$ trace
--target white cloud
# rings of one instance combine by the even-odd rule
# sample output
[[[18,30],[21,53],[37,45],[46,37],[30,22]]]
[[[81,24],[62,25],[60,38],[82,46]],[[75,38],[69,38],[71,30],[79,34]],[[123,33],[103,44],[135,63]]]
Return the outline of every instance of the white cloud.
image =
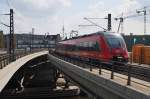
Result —
[[[143,30],[144,32],[143,26],[143,22],[139,21],[140,20],[136,20],[128,19],[130,20],[125,20],[124,25],[124,33],[129,34],[129,33],[138,34],[144,34]]]
[[[120,12],[123,13],[121,12],[127,13],[131,11],[134,11],[139,8],[142,7],[140,3],[136,0],[122,0],[122,4],[117,8],[119,8],[119,12]]]
[[[23,31],[28,32],[26,31],[30,32],[32,27],[36,27],[34,28],[39,32],[37,33],[49,32],[47,31],[54,33],[58,33],[59,27],[60,27],[61,29],[60,24],[62,24],[62,20],[59,15],[59,11],[66,8],[71,7],[71,0],[15,0],[12,3],[15,9],[15,27],[15,32],[18,32],[16,33]]]
[[[88,6],[88,12],[87,10],[88,16],[92,16],[99,17],[101,16],[102,18],[104,14],[105,16],[105,8],[104,1],[98,1],[95,3],[93,3]]]
[[[14,8],[18,11],[26,16],[37,18],[42,17],[46,17],[52,15],[54,15],[60,11],[60,10],[65,9],[71,7],[71,2],[72,4],[71,0],[12,0],[14,1],[10,3],[14,6]]]
[[[75,3],[71,0],[13,0],[12,4],[17,10],[17,11],[14,16],[16,17],[15,22],[16,32],[23,31],[30,31],[33,26],[37,32],[38,33],[49,32],[54,34],[62,32],[62,28],[63,22],[64,19],[65,28],[67,33],[74,29],[75,30],[79,30],[80,34],[95,32],[102,29],[95,27],[78,27],[79,24],[84,24],[86,25],[91,24],[84,20],[83,21],[83,17],[97,17],[104,18],[110,12],[112,13],[112,17],[113,17],[122,13],[123,12],[128,12],[132,10],[134,10],[138,8],[141,8],[141,4],[136,0],[120,0],[118,3],[117,0],[113,0],[113,4],[110,3],[109,0],[89,0],[85,1],[86,7],[82,1],[83,5],[83,9],[82,6],[78,6],[78,4],[72,4]],[[143,24],[143,20],[138,22],[133,19],[129,20],[131,21],[125,20],[124,29],[125,33],[134,32],[142,32],[143,28],[141,24]],[[107,28],[107,21],[105,20],[95,20],[93,21],[99,24],[99,25],[104,27]],[[118,26],[118,22],[117,22],[112,19],[113,29],[113,31],[116,31]],[[79,7],[80,7],[80,10],[74,10]],[[77,12],[71,12],[72,9]],[[80,4],[80,0],[76,1]],[[91,1],[88,3],[86,2]]]
[[[62,6],[69,7],[71,6],[71,1],[69,0],[58,0],[64,5]]]
[[[55,2],[48,2],[53,0],[46,1],[48,0],[23,0],[24,3],[27,3],[34,6],[35,7],[40,8],[44,8],[42,9],[47,8]]]
[[[114,0],[113,4],[117,4],[117,6],[113,5],[110,6],[112,7],[108,7],[108,1],[105,1],[97,0],[97,3],[96,1],[94,5],[94,3],[90,5],[89,15],[96,17],[100,17],[101,18],[105,16],[107,16],[108,13],[111,13],[112,15],[112,25],[113,31],[117,31],[117,30],[119,23],[119,22],[114,21],[113,18],[117,16],[121,16],[122,11],[123,12],[125,16],[131,15],[132,14],[136,14],[136,9],[140,8],[143,6],[136,0],[121,0],[118,4],[118,2]],[[138,34],[142,33],[143,27],[140,25],[143,24],[143,21],[138,20],[138,22],[136,19],[132,18],[132,19],[129,20],[131,21],[127,20],[123,21],[125,22],[124,27],[124,32],[127,34],[131,33],[129,32],[140,33]],[[106,26],[107,24],[106,19],[105,22],[101,20],[101,21],[96,20],[97,23],[98,21],[100,25],[104,27],[108,27]]]
[[[70,7],[71,5],[71,1],[69,0],[22,0],[22,2],[26,3],[33,6],[34,7],[38,8],[39,9],[45,9],[49,8],[62,6],[65,7]]]

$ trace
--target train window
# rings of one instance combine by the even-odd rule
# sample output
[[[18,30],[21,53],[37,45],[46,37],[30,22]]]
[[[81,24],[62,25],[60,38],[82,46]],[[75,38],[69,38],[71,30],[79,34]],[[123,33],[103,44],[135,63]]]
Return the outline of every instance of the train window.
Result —
[[[93,49],[94,51],[98,51],[99,49],[99,43],[97,42],[93,42]]]
[[[71,49],[69,50],[74,51],[76,47],[75,45],[71,45],[70,48],[67,49]]]
[[[90,51],[94,50],[93,43],[93,41],[90,41],[89,44],[89,46],[88,50]]]
[[[78,47],[78,50],[81,50],[82,43],[79,43],[77,47]]]
[[[70,45],[66,45],[65,49],[66,51],[70,51],[71,50],[70,47],[71,49]]]
[[[111,48],[118,48],[125,47],[125,44],[123,38],[119,35],[105,35],[105,39],[106,37],[107,42]]]
[[[81,42],[80,45],[81,48],[83,46],[83,42]]]
[[[84,50],[88,50],[88,42],[82,42],[81,48],[79,49]]]
[[[97,42],[95,42],[95,46],[94,46],[96,51],[100,50],[99,45],[99,43]]]
[[[80,43],[76,46],[78,50],[85,50],[92,51],[96,51],[100,50],[99,43],[95,41],[90,41],[88,42],[82,42]]]
[[[99,43],[95,41],[90,41],[89,44],[88,49],[91,51],[96,51],[100,50]]]
[[[82,43],[79,43],[78,46],[81,47],[82,45]]]
[[[83,47],[88,47],[88,42],[83,42]]]

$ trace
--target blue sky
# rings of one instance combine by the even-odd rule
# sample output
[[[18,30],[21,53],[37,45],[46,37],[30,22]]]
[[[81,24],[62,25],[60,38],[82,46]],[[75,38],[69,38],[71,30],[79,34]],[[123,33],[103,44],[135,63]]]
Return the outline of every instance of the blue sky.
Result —
[[[103,30],[97,27],[79,27],[77,26],[83,24],[87,25],[91,23],[89,23],[82,18],[87,17],[97,17],[101,18],[106,17],[108,13],[112,13],[112,17],[120,16],[123,12],[125,16],[127,15],[134,14],[136,13],[136,9],[141,8],[144,6],[150,6],[150,1],[148,0],[0,0],[0,14],[6,13],[9,12],[9,7],[13,8],[15,12],[14,17],[15,15],[15,32],[17,33],[21,33],[25,32],[26,33],[31,32],[31,28],[35,28],[35,33],[38,34],[46,34],[44,33],[48,32],[51,34],[57,34],[62,32],[62,27],[64,23],[65,27],[65,32],[66,32],[68,36],[71,30],[78,30],[80,35],[98,31]],[[125,34],[133,33],[136,34],[143,34],[143,17],[138,17],[136,18],[126,19],[124,23],[124,30]],[[95,22],[100,25],[104,27],[107,27],[106,20],[92,20]],[[9,24],[9,17],[0,15],[0,21]],[[119,22],[112,20],[112,31],[117,31],[118,23]],[[150,34],[150,28],[149,30],[150,24],[150,15],[147,15],[147,34]],[[0,29],[7,33],[9,32],[7,27],[0,25]],[[150,12],[150,9],[147,10]]]

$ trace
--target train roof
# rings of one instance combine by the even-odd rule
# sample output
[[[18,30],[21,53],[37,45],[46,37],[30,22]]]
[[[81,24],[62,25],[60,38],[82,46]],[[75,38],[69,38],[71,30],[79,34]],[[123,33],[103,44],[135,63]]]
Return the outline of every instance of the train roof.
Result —
[[[79,36],[78,37],[74,37],[67,39],[61,41],[63,41],[76,39],[90,36],[99,35],[110,34],[114,34],[116,32],[104,31],[100,31],[93,33]]]

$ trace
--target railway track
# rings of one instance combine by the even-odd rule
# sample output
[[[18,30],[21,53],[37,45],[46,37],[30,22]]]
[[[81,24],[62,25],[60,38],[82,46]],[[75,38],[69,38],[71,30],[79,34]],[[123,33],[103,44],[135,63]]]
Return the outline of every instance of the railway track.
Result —
[[[129,72],[131,72],[131,76],[136,78],[150,82],[150,68],[149,67],[145,67],[136,65],[132,65],[131,63],[130,69],[131,67],[131,71]],[[116,72],[127,75],[128,71],[128,67],[124,66],[116,66]]]
[[[94,64],[87,61],[83,61],[75,58],[73,58],[62,56],[56,54],[52,54],[55,56],[60,58],[64,60],[72,63],[84,68],[91,68],[91,69],[96,67],[112,71],[112,69],[114,73],[115,72],[125,75],[129,76],[128,75],[130,75],[132,77],[142,80],[149,82],[150,82],[150,67],[139,66],[139,65],[126,64],[122,63],[124,64],[114,64],[101,62],[100,64],[96,64],[96,63]]]

